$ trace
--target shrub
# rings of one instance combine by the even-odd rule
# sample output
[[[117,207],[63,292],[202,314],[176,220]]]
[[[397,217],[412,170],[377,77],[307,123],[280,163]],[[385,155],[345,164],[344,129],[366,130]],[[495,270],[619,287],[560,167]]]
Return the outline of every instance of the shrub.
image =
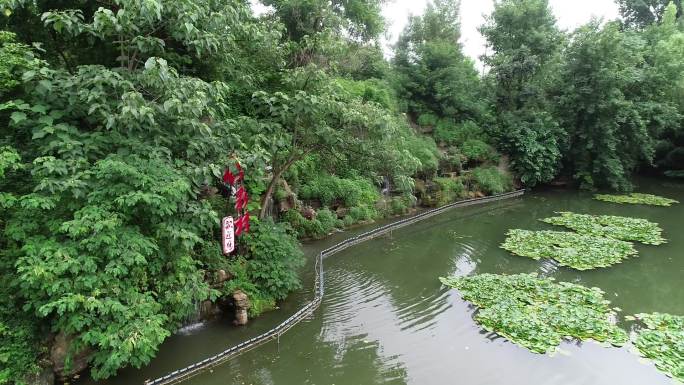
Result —
[[[407,213],[408,211],[409,206],[406,201],[407,200],[403,197],[393,197],[390,202],[390,214],[393,215],[402,215]]]
[[[322,235],[327,235],[335,228],[341,226],[341,222],[337,219],[337,215],[330,210],[325,208],[318,211],[316,218],[321,224],[322,229],[324,234]]]
[[[456,133],[456,142],[460,144],[472,139],[478,139],[486,142],[486,136],[484,130],[474,122],[469,120],[464,122],[457,126]]]
[[[276,305],[276,301],[272,298],[264,296],[256,295],[249,296],[248,294],[250,300],[251,306],[248,310],[248,314],[251,319],[258,316],[265,312],[275,309]]]
[[[330,206],[336,201],[342,201],[346,207],[356,206],[362,204],[374,204],[380,196],[376,188],[369,180],[362,178],[345,179],[332,175],[317,175],[302,186],[299,191],[299,197],[306,200],[311,199],[318,199],[325,206]]]
[[[463,143],[461,147],[461,153],[466,157],[468,161],[480,163],[489,162],[499,162],[499,155],[492,146],[478,139],[469,139]]]
[[[456,124],[453,120],[449,119],[441,119],[436,125],[433,135],[435,141],[448,144],[454,144],[457,140],[457,128]]]
[[[338,220],[336,214],[325,207],[317,212],[316,218],[309,220],[302,216],[300,212],[296,210],[288,210],[283,217],[283,221],[288,223],[296,233],[299,238],[307,237],[316,239],[321,238],[329,234],[334,228],[342,226],[342,221]]]
[[[353,217],[349,215],[346,215],[342,220],[344,227],[349,227],[355,224],[355,221]]]
[[[373,78],[365,80],[355,80],[339,78],[335,81],[352,97],[361,99],[365,102],[373,102],[391,111],[397,111],[397,103],[394,89],[389,85],[387,81]]]
[[[450,147],[446,152],[444,159],[444,169],[451,170],[459,172],[463,169],[463,165],[467,160],[465,156],[461,154],[458,148],[454,147]]]
[[[306,232],[307,225],[306,223],[308,220],[302,216],[298,210],[288,210],[283,216],[283,221],[289,224],[295,232],[299,238],[306,237]]]
[[[370,207],[366,206],[358,206],[350,208],[349,215],[353,219],[355,223],[362,221],[366,221],[373,220],[377,215],[376,210]]]
[[[250,231],[241,240],[248,247],[248,254],[247,275],[250,281],[254,283],[257,289],[266,296],[277,300],[284,299],[288,293],[300,287],[298,270],[304,263],[304,257],[297,241],[287,230],[287,226],[282,224],[276,224],[270,219],[260,221],[254,220]]]
[[[438,121],[438,117],[436,115],[429,113],[424,113],[419,116],[417,121],[418,125],[426,127],[432,127],[436,125]]]
[[[469,140],[479,140],[484,141],[485,137],[484,131],[475,123],[471,121],[467,121],[457,124],[452,120],[446,119],[442,119],[436,125],[434,133],[434,137],[437,142],[442,142],[448,145],[460,145]]]
[[[477,189],[488,194],[497,194],[512,190],[513,182],[511,176],[507,173],[501,171],[495,167],[478,167],[472,171],[472,179]]]
[[[23,383],[19,379],[28,374],[36,372],[38,369],[36,363],[40,354],[40,343],[39,339],[40,333],[39,329],[32,322],[20,317],[16,316],[18,312],[14,304],[4,304],[0,303],[0,310],[2,310],[0,317],[0,340],[3,342],[0,345],[0,378],[0,384],[18,384]]]
[[[433,180],[437,187],[436,198],[436,202],[438,206],[441,206],[453,202],[457,199],[463,196],[465,192],[465,188],[461,180],[457,178],[436,178]]]
[[[434,175],[438,168],[441,155],[433,139],[428,137],[413,137],[407,144],[407,148],[414,157],[417,158],[420,164],[417,171],[422,173],[425,175]]]

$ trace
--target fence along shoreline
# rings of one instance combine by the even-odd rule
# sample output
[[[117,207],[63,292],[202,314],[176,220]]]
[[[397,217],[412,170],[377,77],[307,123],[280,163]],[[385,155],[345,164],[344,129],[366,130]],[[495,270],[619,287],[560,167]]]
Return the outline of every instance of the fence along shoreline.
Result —
[[[174,371],[156,379],[144,381],[144,385],[166,385],[180,383],[204,371],[219,365],[228,360],[279,337],[311,314],[320,306],[324,293],[324,282],[323,259],[352,246],[372,239],[392,231],[443,213],[453,208],[464,207],[524,196],[525,190],[518,190],[511,192],[480,198],[470,199],[452,203],[441,207],[425,211],[416,215],[396,221],[350,238],[336,244],[320,252],[315,262],[314,298],[309,302],[300,308],[297,312],[275,327],[259,335],[227,349],[213,356],[183,368]]]

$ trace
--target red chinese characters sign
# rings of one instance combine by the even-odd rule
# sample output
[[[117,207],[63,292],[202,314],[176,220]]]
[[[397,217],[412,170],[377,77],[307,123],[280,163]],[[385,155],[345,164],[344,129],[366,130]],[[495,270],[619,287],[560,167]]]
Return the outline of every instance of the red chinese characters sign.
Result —
[[[223,254],[227,255],[234,251],[235,246],[234,237],[234,222],[232,217],[224,217],[222,221],[222,238]]]

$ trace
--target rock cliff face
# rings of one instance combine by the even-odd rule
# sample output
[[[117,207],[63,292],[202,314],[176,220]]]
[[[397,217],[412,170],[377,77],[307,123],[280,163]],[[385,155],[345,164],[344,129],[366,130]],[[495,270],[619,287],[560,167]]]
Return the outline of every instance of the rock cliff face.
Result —
[[[235,311],[235,316],[234,325],[243,325],[247,324],[248,320],[248,309],[252,306],[247,295],[241,291],[237,289],[232,296],[234,301]]]
[[[56,335],[50,351],[50,357],[54,370],[54,374],[60,381],[64,381],[86,369],[93,353],[89,347],[77,352],[73,352],[73,346],[74,336],[68,335],[62,332]]]

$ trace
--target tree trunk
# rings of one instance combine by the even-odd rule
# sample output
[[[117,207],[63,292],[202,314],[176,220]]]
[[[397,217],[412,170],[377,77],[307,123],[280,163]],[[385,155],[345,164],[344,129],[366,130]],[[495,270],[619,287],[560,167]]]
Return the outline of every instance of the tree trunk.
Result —
[[[288,170],[291,165],[300,158],[297,156],[292,156],[278,171],[274,172],[273,176],[268,186],[266,191],[262,197],[261,202],[261,207],[259,215],[259,219],[265,219],[267,212],[267,204],[271,198],[274,192],[275,188],[283,173]]]
[[[259,219],[264,219],[267,214],[267,206],[272,196],[276,186],[281,176],[284,171],[284,169],[275,173],[270,181],[266,191],[262,197],[261,203],[261,207],[259,215]]]

